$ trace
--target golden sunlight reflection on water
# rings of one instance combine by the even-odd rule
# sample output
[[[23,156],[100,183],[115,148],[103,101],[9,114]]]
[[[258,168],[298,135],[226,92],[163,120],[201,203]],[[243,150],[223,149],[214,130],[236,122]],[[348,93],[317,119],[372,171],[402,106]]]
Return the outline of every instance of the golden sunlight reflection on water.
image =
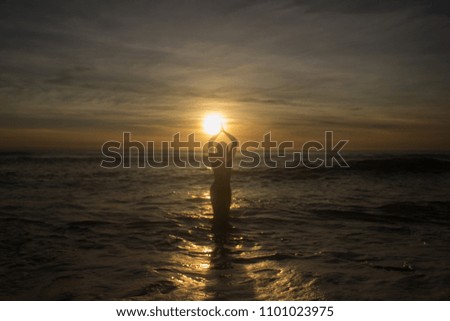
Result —
[[[250,230],[242,221],[240,209],[240,201],[235,199],[232,209],[232,214],[228,225],[217,228],[212,227],[212,210],[209,197],[209,191],[197,191],[187,193],[186,201],[195,205],[177,214],[177,219],[180,225],[180,230],[174,231],[170,236],[171,242],[176,243],[177,250],[170,253],[170,268],[158,272],[165,278],[169,277],[173,285],[176,289],[170,292],[164,299],[175,300],[181,299],[198,300],[278,300],[317,299],[321,297],[317,290],[316,281],[312,276],[304,277],[298,269],[298,265],[288,264],[286,260],[278,260],[277,255],[263,245],[260,239],[265,231]]]

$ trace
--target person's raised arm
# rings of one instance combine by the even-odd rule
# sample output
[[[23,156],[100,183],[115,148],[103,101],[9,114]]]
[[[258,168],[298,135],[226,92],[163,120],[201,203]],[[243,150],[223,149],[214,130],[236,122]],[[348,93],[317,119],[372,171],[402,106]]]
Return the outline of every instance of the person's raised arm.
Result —
[[[233,150],[233,156],[235,152],[235,147],[236,149],[239,145],[239,143],[237,139],[231,134],[226,131],[222,128],[223,133],[230,139],[231,143],[231,150]]]
[[[215,141],[220,133],[220,132],[210,138],[208,142],[208,146],[212,146],[212,143],[215,142]]]
[[[238,143],[238,141],[233,135],[229,133],[222,127],[222,130],[225,135],[234,143],[234,142]]]

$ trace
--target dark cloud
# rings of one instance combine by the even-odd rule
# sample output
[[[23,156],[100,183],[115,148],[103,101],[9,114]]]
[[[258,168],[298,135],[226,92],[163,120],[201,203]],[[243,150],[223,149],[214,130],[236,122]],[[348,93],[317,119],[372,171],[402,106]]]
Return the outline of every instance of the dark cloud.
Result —
[[[339,1],[329,0],[293,0],[292,4],[306,7],[311,11],[321,12],[325,11],[354,14],[370,14],[394,12],[409,9],[416,9],[429,14],[443,15],[450,16],[450,5],[448,1],[444,0],[392,0],[388,1],[372,0],[343,0]]]
[[[3,1],[0,6],[0,111],[3,115],[2,128],[50,128],[75,127],[117,131],[137,128],[164,131],[169,135],[180,126],[194,126],[204,110],[218,106],[231,114],[238,129],[240,118],[248,119],[273,131],[295,127],[299,118],[303,127],[329,129],[333,127],[351,130],[361,128],[384,131],[425,118],[438,127],[449,117],[450,51],[450,33],[449,4],[444,1],[337,1],[135,1],[128,3],[121,1],[68,2],[54,1]],[[151,127],[149,120],[159,125]]]

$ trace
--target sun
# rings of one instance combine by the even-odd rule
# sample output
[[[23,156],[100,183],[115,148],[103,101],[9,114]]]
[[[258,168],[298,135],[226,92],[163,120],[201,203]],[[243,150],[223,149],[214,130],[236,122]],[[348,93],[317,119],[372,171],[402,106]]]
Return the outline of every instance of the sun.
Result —
[[[203,122],[203,129],[207,134],[212,135],[218,134],[220,131],[225,122],[225,119],[219,114],[210,114],[205,117],[205,118]]]

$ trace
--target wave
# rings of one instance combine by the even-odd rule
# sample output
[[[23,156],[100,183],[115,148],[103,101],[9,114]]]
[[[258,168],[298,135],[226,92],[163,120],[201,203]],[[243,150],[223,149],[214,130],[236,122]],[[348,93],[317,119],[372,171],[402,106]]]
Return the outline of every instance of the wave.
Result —
[[[448,225],[448,214],[450,211],[450,202],[426,202],[422,203],[406,202],[394,202],[372,208],[361,208],[344,210],[334,209],[317,209],[310,211],[319,217],[327,220],[331,219],[348,221],[351,220],[380,223],[392,223],[441,224]],[[397,229],[391,227],[392,232],[403,232],[404,227]]]
[[[392,158],[372,159],[367,159],[355,161],[349,163],[351,170],[368,171],[397,172],[435,172],[450,171],[450,161],[431,157],[396,157]]]
[[[443,174],[450,173],[450,160],[442,158],[427,156],[418,157],[416,156],[406,156],[404,157],[392,157],[364,159],[353,159],[348,161],[348,167],[337,167],[339,166],[330,167],[308,168],[304,166],[300,166],[295,168],[286,168],[282,167],[274,168],[267,168],[261,167],[253,169],[237,169],[234,174],[236,178],[249,179],[257,178],[266,179],[275,182],[283,182],[295,180],[333,179],[348,174],[381,175],[406,174],[404,175],[427,174]]]

